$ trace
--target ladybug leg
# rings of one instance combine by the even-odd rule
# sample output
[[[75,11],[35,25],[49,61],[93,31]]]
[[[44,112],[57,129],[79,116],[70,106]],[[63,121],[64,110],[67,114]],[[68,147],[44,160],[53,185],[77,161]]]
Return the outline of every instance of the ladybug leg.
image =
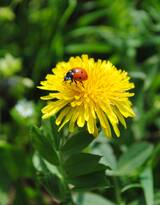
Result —
[[[84,85],[82,81],[79,81],[81,84],[84,89]]]
[[[74,81],[76,85],[77,88],[77,81],[75,79]]]
[[[70,84],[70,86],[73,82],[73,79],[71,79]]]

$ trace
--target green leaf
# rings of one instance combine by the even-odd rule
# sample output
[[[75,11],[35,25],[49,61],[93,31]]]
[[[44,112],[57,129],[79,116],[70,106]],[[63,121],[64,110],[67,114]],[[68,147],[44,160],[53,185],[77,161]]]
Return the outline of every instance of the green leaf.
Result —
[[[61,132],[58,132],[58,128],[55,123],[55,118],[53,117],[49,118],[51,119],[45,120],[42,121],[43,131],[45,133],[46,137],[51,139],[53,142],[56,149],[58,149],[60,141],[61,136]]]
[[[138,169],[140,168],[149,157],[151,155],[153,148],[154,147],[150,144],[145,142],[140,142],[142,143],[137,143],[131,146],[120,158],[118,162],[117,169],[110,174],[117,175],[133,175],[137,174]]]
[[[73,189],[77,191],[82,191],[91,190],[99,188],[104,188],[108,186],[107,180],[106,179],[105,172],[103,171],[100,171],[96,172],[88,174],[81,176],[70,178],[68,179],[68,183],[73,185],[74,187]]]
[[[76,205],[114,205],[114,203],[108,200],[103,197],[93,193],[79,193],[81,194],[76,194],[74,197],[74,201]]]
[[[98,137],[94,142],[92,148],[94,154],[97,154],[102,156],[102,158],[101,162],[107,166],[108,166],[112,169],[116,169],[117,165],[117,161],[113,150],[111,145],[107,142],[103,133],[104,132],[101,132]],[[101,140],[105,139],[104,140],[104,141]],[[103,137],[102,139],[100,138]]]
[[[144,192],[146,203],[148,205],[154,205],[154,197],[153,182],[153,176],[152,172],[151,167],[146,167],[142,173],[141,174],[140,179],[142,187]]]
[[[158,191],[155,191],[155,199],[154,197],[155,201],[155,205],[159,205],[160,203],[160,190],[156,190]]]
[[[123,188],[121,191],[121,193],[123,193],[129,190],[129,189],[136,188],[141,188],[141,184],[137,183],[133,183],[135,184],[130,184],[124,187]]]
[[[16,147],[6,143],[0,143],[0,163],[1,161],[0,170],[0,175],[3,176],[3,174],[6,178],[10,178],[13,180],[17,179],[21,177],[28,177],[32,176],[33,172],[33,168],[32,163],[30,159],[30,155],[29,154],[25,155],[24,150],[16,148]],[[2,178],[3,180],[3,177]]]
[[[63,58],[64,50],[63,40],[64,40],[62,35],[61,32],[57,32],[53,39],[51,43],[51,52],[54,52],[58,59],[62,59]]]
[[[13,21],[15,18],[15,14],[11,8],[9,7],[0,7],[0,20]]]
[[[34,126],[32,129],[31,135],[32,135],[33,144],[35,148],[40,154],[40,155],[52,164],[57,165],[58,165],[58,157],[56,151],[55,151],[53,146],[53,142],[42,133],[41,129],[38,129],[40,128]]]
[[[159,162],[159,158],[158,157],[156,157],[160,155],[160,144],[157,144],[157,146],[155,146],[151,156],[149,164],[152,165],[150,166],[154,168]]]
[[[107,15],[108,9],[109,8],[104,8],[106,9],[97,10],[93,12],[90,12],[86,14],[81,16],[79,19],[78,25],[79,24],[80,26],[79,27],[83,26],[88,25],[94,21],[95,20],[100,19],[98,18],[103,17]]]
[[[88,146],[94,139],[95,138],[91,135],[87,133],[89,132],[85,131],[81,131],[83,132],[78,132],[78,133],[70,137],[62,147],[61,149],[64,155],[67,154],[71,154],[76,153],[82,150]]]
[[[132,201],[127,204],[128,205],[139,205],[143,204],[143,202],[141,198],[139,196],[139,198]]]
[[[64,185],[62,183],[62,178],[61,174],[58,169],[57,166],[55,166],[44,159],[42,159],[40,155],[36,152],[34,155],[33,159],[33,163],[35,167],[38,172],[38,178],[40,182],[53,197],[58,200],[63,200],[65,192],[63,189],[64,189]]]
[[[8,167],[5,167],[4,163],[3,162],[3,158],[0,157],[1,162],[0,171],[0,205],[8,205],[9,199],[9,195],[10,187],[11,187],[13,182],[12,181],[10,178],[9,174],[7,172]],[[7,160],[5,159],[4,159],[5,161]],[[0,151],[2,151],[1,149]],[[9,163],[9,160],[8,161]]]
[[[49,174],[47,174],[44,176],[40,177],[40,182],[41,180],[42,185],[44,185],[46,189],[51,195],[52,196],[54,196],[54,198],[60,201],[64,201],[63,200],[65,197],[65,191],[64,189],[61,181],[60,178],[55,175],[51,174],[47,173]]]
[[[60,19],[59,26],[63,28],[65,25],[67,21],[72,14],[76,6],[77,2],[76,0],[69,0],[68,2],[68,6],[63,15]]]
[[[0,205],[7,205],[9,201],[9,196],[8,192],[3,191],[0,187]]]
[[[101,159],[101,156],[95,155],[84,153],[78,153],[80,154],[76,154],[68,158],[64,163],[64,168],[66,172],[68,177],[72,177],[84,175],[90,173],[97,171],[105,170],[106,168],[106,166],[102,164],[99,164],[99,160]]]
[[[65,51],[69,54],[78,53],[92,53],[94,52],[99,53],[108,52],[110,51],[110,47],[106,45],[105,45],[102,43],[91,43],[87,42],[85,43],[81,43],[69,44],[69,45],[65,47]]]
[[[74,38],[78,38],[82,36],[86,35],[86,33],[89,35],[95,35],[99,33],[100,33],[100,27],[98,26],[84,26],[86,27],[82,26],[84,27],[79,27],[71,31],[70,31],[69,35]]]
[[[42,159],[38,152],[34,152],[36,153],[33,155],[33,164],[35,168],[38,172],[42,172],[44,173],[49,172],[54,175],[56,175],[61,178],[61,175],[58,169],[58,167],[50,163],[46,160],[43,158]]]

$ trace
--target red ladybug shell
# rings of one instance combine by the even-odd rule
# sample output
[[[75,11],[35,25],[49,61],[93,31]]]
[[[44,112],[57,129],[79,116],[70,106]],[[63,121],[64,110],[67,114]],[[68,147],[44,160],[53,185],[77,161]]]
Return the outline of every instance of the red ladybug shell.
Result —
[[[84,81],[88,79],[88,77],[87,73],[84,69],[80,68],[75,68],[71,69],[71,70],[73,74],[73,76],[72,74],[73,80],[78,81]]]

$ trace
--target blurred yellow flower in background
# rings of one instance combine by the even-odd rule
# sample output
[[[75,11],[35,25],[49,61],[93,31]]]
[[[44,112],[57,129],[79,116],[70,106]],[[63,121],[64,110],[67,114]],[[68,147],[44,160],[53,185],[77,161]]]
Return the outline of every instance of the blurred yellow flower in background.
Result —
[[[56,120],[56,124],[60,126],[59,130],[67,123],[69,123],[69,131],[73,132],[76,123],[79,127],[83,127],[87,125],[88,132],[96,136],[98,135],[97,122],[101,125],[107,137],[111,138],[111,124],[115,133],[119,138],[120,134],[118,127],[120,121],[126,128],[125,118],[130,117],[134,117],[134,113],[132,109],[132,105],[128,98],[134,95],[134,93],[127,92],[134,87],[134,83],[129,82],[130,77],[129,77],[127,72],[121,70],[117,70],[115,66],[108,61],[103,60],[98,60],[97,62],[92,58],[88,58],[87,55],[83,55],[80,57],[71,57],[68,62],[61,62],[57,64],[55,68],[52,69],[53,74],[49,74],[46,76],[46,80],[41,82],[41,86],[37,86],[41,89],[49,91],[49,94],[40,98],[44,100],[48,100],[48,104],[42,109],[43,117],[41,118],[45,119],[58,113]],[[64,82],[64,77],[68,71],[76,67],[85,69],[88,75],[88,79],[82,83],[78,82],[77,83],[73,82]]]

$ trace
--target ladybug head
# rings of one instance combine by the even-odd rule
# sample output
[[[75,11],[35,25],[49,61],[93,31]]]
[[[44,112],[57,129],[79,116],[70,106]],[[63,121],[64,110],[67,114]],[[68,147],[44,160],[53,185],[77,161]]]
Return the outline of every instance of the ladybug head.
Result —
[[[64,81],[72,80],[73,78],[73,74],[70,70],[69,72],[67,72],[64,78]]]
[[[71,77],[65,76],[64,78],[64,82],[65,81],[71,80]]]

